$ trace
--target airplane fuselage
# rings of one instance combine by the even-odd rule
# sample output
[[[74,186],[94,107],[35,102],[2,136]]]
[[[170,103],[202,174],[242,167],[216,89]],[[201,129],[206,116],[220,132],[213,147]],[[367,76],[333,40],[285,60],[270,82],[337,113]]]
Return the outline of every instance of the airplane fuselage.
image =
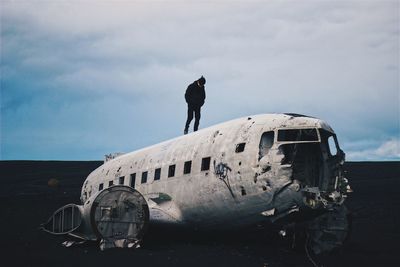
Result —
[[[107,158],[104,164],[95,170],[86,178],[81,191],[81,205],[69,204],[57,210],[42,227],[45,231],[59,235],[69,235],[85,240],[99,240],[101,249],[116,247],[138,247],[149,222],[179,224],[205,228],[230,228],[254,224],[268,221],[286,227],[291,227],[298,222],[308,221],[305,227],[313,252],[329,251],[345,241],[349,227],[344,201],[351,190],[343,173],[344,154],[331,127],[322,120],[297,114],[264,114],[233,120],[130,153]]]
[[[343,161],[334,132],[328,124],[319,119],[302,116],[279,114],[265,114],[238,119],[224,123],[140,150],[120,156],[106,162],[88,176],[82,188],[81,200],[84,204],[100,191],[115,185],[125,185],[134,188],[143,195],[149,206],[151,222],[176,223],[195,225],[201,227],[228,227],[256,223],[308,208],[313,209],[342,201],[343,196],[339,189],[339,184],[342,179],[339,166]],[[338,154],[332,155],[332,144],[326,140],[331,137]],[[328,198],[328,194],[334,194],[336,199]]]

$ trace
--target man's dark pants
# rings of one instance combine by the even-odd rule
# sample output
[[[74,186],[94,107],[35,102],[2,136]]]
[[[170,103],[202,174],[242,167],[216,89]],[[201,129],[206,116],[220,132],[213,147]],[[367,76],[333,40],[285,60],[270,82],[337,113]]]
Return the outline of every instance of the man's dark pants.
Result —
[[[195,117],[194,131],[197,131],[198,129],[199,123],[201,116],[201,106],[189,105],[188,106],[187,119],[185,127],[185,132],[187,132],[189,128],[189,126],[193,118],[193,112]]]

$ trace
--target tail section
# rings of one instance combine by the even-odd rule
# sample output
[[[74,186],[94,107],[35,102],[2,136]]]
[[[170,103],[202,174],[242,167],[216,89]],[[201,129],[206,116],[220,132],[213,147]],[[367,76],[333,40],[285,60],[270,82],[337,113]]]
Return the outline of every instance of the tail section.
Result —
[[[149,220],[149,208],[145,199],[140,193],[131,187],[118,185],[103,190],[94,195],[82,205],[69,204],[57,210],[42,227],[43,231],[58,235],[69,235],[87,240],[99,240],[101,250],[116,247],[138,247],[141,240],[147,228]]]

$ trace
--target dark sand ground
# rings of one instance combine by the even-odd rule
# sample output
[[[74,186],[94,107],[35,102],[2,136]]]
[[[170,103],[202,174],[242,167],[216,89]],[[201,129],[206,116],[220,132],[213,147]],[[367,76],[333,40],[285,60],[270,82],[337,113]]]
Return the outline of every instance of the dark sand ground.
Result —
[[[256,266],[313,266],[303,252],[289,250],[285,243],[267,231],[258,229],[246,229],[239,231],[229,231],[221,233],[209,232],[195,232],[182,229],[159,228],[150,227],[142,248],[137,250],[117,249],[100,252],[96,243],[80,247],[65,248],[60,245],[65,239],[42,232],[37,228],[58,208],[68,203],[79,203],[80,188],[86,176],[102,162],[17,161],[0,161],[1,186],[0,191],[1,208],[0,249],[0,266],[115,266],[119,265],[132,266]],[[325,266],[400,266],[400,162],[363,162],[359,163],[346,163],[347,174],[354,192],[346,202],[353,214],[353,230],[349,242],[340,250],[332,254],[317,258],[319,264]],[[55,188],[48,187],[47,183],[50,178],[59,179],[59,186]]]

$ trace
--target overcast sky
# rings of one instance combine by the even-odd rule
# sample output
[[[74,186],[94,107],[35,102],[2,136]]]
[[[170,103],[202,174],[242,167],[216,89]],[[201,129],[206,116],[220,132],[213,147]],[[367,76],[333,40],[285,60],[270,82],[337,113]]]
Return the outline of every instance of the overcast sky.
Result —
[[[1,1],[1,160],[25,159],[96,160],[111,152],[128,152],[181,135],[183,131],[186,114],[186,106],[183,95],[188,84],[203,75],[207,78],[206,90],[207,98],[202,114],[201,129],[227,120],[254,114],[288,112],[307,114],[324,119],[334,128],[348,160],[400,160],[399,9],[399,1],[179,1]]]

